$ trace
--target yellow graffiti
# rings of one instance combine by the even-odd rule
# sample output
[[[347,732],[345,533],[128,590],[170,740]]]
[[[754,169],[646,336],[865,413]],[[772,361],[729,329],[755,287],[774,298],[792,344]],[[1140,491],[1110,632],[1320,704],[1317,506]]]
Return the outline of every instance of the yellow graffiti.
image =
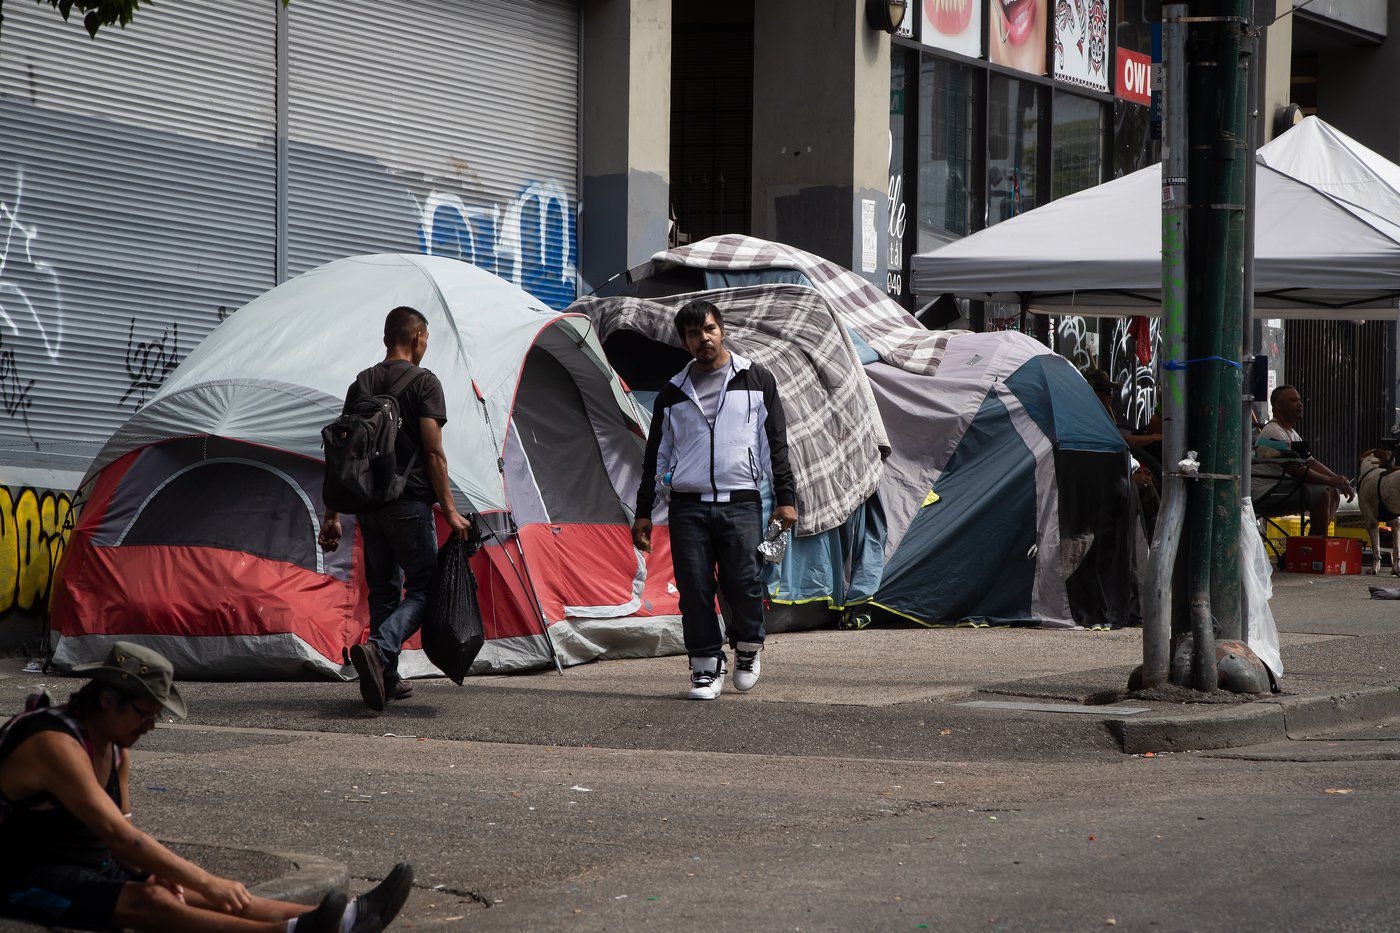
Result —
[[[0,486],[0,619],[19,612],[28,615],[47,614],[54,576],[65,550],[71,530],[72,502],[68,493]]]

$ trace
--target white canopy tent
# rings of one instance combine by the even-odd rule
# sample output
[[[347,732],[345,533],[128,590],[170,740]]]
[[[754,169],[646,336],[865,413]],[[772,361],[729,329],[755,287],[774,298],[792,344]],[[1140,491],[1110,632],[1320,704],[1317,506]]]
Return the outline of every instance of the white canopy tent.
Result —
[[[1256,169],[1255,307],[1260,317],[1364,320],[1393,316],[1400,305],[1400,168],[1313,116],[1258,150]],[[1022,304],[1038,312],[1092,316],[1157,315],[1160,309],[1161,255],[1161,165],[1071,195],[912,259],[913,288],[922,297],[952,294],[963,298]]]

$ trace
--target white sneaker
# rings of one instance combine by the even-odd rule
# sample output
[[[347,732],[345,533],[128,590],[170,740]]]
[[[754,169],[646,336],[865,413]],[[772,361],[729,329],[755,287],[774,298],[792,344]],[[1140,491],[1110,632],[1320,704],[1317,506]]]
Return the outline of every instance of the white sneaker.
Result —
[[[714,700],[722,693],[726,673],[724,658],[691,658],[691,686],[688,697],[693,700]]]
[[[735,661],[734,688],[741,692],[746,692],[753,688],[759,679],[761,668],[761,651],[747,651],[735,649]]]

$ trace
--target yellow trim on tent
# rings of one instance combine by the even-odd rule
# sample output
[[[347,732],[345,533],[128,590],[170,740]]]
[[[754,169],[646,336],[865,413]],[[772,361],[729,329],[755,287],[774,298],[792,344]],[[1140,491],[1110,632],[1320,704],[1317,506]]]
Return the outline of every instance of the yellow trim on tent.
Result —
[[[786,600],[770,596],[769,603],[791,606],[807,605],[815,603],[826,602],[829,609],[840,611],[856,606],[873,604],[869,598],[839,605],[829,596],[817,597],[798,600]]]
[[[921,626],[932,629],[973,628],[989,628],[993,627],[990,623],[980,622],[962,621],[952,624],[929,623],[917,617],[872,600],[868,605],[873,605],[895,615],[913,622]]]
[[[926,507],[940,501],[940,496],[931,489],[921,504],[921,508]]]

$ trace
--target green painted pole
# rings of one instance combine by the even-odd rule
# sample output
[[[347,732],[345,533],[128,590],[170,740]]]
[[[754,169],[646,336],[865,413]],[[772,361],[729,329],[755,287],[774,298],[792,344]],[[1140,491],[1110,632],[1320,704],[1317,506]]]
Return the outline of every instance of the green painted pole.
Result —
[[[1215,453],[1216,472],[1227,478],[1212,482],[1213,528],[1211,600],[1220,636],[1237,641],[1242,637],[1240,553],[1241,433],[1243,383],[1245,206],[1249,155],[1247,104],[1249,71],[1245,38],[1252,12],[1249,0],[1234,0],[1225,5],[1224,15],[1232,19],[1219,25],[1220,103],[1217,158],[1221,164],[1217,181],[1220,199],[1212,209],[1214,223],[1221,228],[1219,287],[1222,291],[1219,370],[1217,439]]]
[[[1217,636],[1238,638],[1241,632],[1240,531],[1241,424],[1245,187],[1247,159],[1245,31],[1249,22],[1249,0],[1194,0],[1189,6],[1191,30],[1187,53],[1190,62],[1188,260],[1190,267],[1187,338],[1191,377],[1188,383],[1189,445],[1200,453],[1202,476],[1188,484],[1189,597],[1193,640],[1192,685],[1201,690],[1216,690],[1218,679],[1214,650]]]

